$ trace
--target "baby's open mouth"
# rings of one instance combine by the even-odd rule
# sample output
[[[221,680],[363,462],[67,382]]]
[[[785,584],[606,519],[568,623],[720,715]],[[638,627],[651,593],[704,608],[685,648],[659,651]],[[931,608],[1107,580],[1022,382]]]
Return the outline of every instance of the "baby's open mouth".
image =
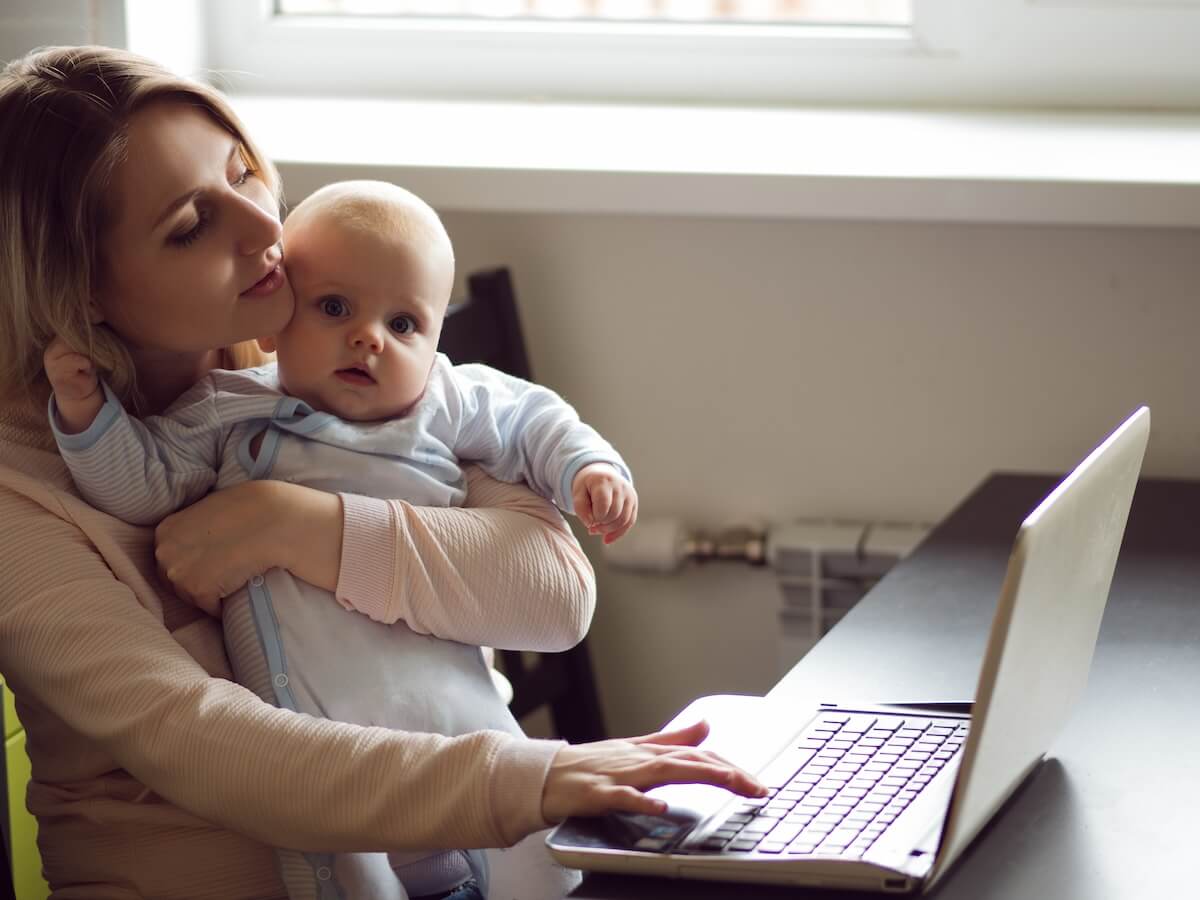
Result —
[[[334,371],[337,378],[349,383],[359,385],[374,385],[376,381],[366,368],[362,366],[354,366],[345,368]]]

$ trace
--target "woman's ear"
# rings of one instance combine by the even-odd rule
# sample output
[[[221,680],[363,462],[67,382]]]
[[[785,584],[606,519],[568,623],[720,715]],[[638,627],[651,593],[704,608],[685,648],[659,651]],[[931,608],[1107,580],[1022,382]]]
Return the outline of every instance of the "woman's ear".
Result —
[[[105,316],[98,302],[94,299],[88,300],[88,316],[91,324],[96,325],[105,321]]]
[[[270,336],[266,337],[261,337],[257,339],[257,343],[261,351],[265,353],[273,353],[276,349],[276,342],[274,336]]]

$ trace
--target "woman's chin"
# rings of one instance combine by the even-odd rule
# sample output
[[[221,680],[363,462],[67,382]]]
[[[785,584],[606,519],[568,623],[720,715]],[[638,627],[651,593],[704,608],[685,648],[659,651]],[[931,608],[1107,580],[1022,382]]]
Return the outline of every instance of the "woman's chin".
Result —
[[[281,332],[291,319],[294,312],[295,302],[290,286],[286,285],[268,297],[253,298],[241,297],[239,303],[239,320],[244,327],[238,330],[249,333],[247,340],[267,335],[273,335]]]

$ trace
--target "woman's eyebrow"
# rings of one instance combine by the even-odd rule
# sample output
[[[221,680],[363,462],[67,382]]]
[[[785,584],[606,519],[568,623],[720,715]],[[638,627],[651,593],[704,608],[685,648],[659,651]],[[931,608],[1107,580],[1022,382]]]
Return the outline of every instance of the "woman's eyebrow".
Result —
[[[156,230],[160,225],[176,211],[189,203],[202,193],[204,189],[193,189],[178,197],[169,204],[153,223],[152,230]],[[240,145],[238,141],[234,140],[225,162],[226,167],[239,151]]]

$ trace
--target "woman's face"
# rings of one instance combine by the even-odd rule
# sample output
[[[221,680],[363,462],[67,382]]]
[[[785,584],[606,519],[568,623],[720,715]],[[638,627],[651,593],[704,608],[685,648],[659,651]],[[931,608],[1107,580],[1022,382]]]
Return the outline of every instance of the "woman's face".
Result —
[[[279,208],[262,178],[246,169],[237,140],[202,109],[167,100],[149,104],[129,119],[127,157],[116,171],[111,200],[116,223],[101,236],[104,266],[96,313],[137,353],[200,353],[279,331],[291,317],[295,300],[281,264]]]

